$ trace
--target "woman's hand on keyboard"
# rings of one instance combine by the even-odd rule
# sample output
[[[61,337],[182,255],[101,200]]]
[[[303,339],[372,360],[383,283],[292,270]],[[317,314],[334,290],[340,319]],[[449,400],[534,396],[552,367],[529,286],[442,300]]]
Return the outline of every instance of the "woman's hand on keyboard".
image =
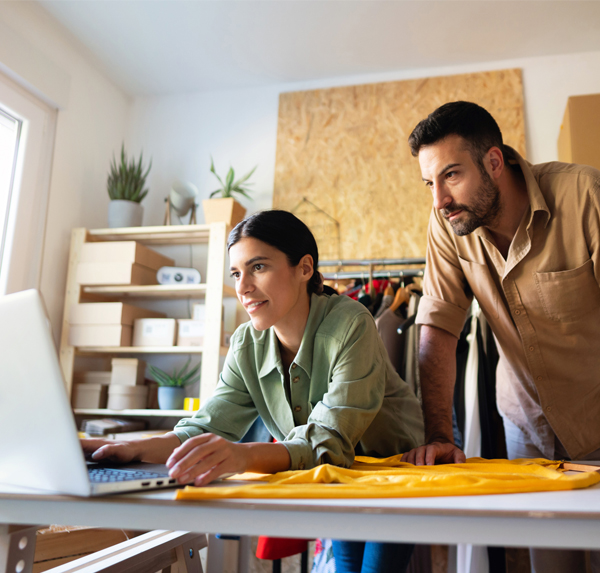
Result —
[[[139,460],[140,453],[138,448],[134,442],[108,440],[100,438],[88,438],[80,440],[86,459],[93,461],[113,461],[123,463]]]

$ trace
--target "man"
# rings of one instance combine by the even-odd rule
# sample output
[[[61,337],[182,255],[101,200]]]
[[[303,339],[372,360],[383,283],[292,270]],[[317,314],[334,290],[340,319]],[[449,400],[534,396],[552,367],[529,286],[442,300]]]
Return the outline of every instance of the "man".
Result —
[[[500,358],[497,371],[497,405],[503,417],[509,458],[600,459],[600,172],[590,167],[558,163],[530,165],[514,150],[504,145],[498,124],[486,110],[470,102],[454,102],[443,105],[418,124],[408,139],[412,154],[419,159],[423,180],[433,195],[434,206],[429,222],[426,279],[416,322],[422,325],[419,361],[426,426],[426,444],[408,453],[405,460],[418,465],[464,461],[465,455],[454,445],[452,435],[452,398],[456,369],[455,350],[472,299],[475,295],[496,337]],[[581,552],[558,552],[534,550],[531,558],[537,571],[583,571]]]

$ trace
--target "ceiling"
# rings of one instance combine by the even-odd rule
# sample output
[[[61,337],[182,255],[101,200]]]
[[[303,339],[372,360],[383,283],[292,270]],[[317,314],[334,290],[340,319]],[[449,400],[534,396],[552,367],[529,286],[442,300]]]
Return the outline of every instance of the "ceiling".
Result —
[[[600,2],[571,0],[555,1],[533,0],[435,0],[146,0],[38,0],[41,5],[86,46],[114,82],[131,95],[156,95],[253,87],[355,75],[499,60],[600,50]]]

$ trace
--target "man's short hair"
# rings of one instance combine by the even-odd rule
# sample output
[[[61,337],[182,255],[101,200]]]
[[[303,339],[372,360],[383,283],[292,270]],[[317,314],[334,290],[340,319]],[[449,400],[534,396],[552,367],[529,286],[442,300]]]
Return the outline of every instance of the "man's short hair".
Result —
[[[463,101],[457,101],[444,104],[438,108],[425,119],[419,122],[410,135],[408,140],[412,155],[416,157],[422,147],[434,144],[451,135],[457,135],[463,138],[468,144],[473,158],[476,163],[480,164],[484,155],[492,147],[498,147],[504,154],[502,134],[497,123],[489,112],[475,103]]]

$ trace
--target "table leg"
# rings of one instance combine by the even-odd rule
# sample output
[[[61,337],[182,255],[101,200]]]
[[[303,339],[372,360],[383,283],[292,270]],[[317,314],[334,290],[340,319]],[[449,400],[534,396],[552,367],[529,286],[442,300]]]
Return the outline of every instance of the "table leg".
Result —
[[[25,525],[16,525],[0,524],[0,573],[31,573],[34,560],[37,526]]]

